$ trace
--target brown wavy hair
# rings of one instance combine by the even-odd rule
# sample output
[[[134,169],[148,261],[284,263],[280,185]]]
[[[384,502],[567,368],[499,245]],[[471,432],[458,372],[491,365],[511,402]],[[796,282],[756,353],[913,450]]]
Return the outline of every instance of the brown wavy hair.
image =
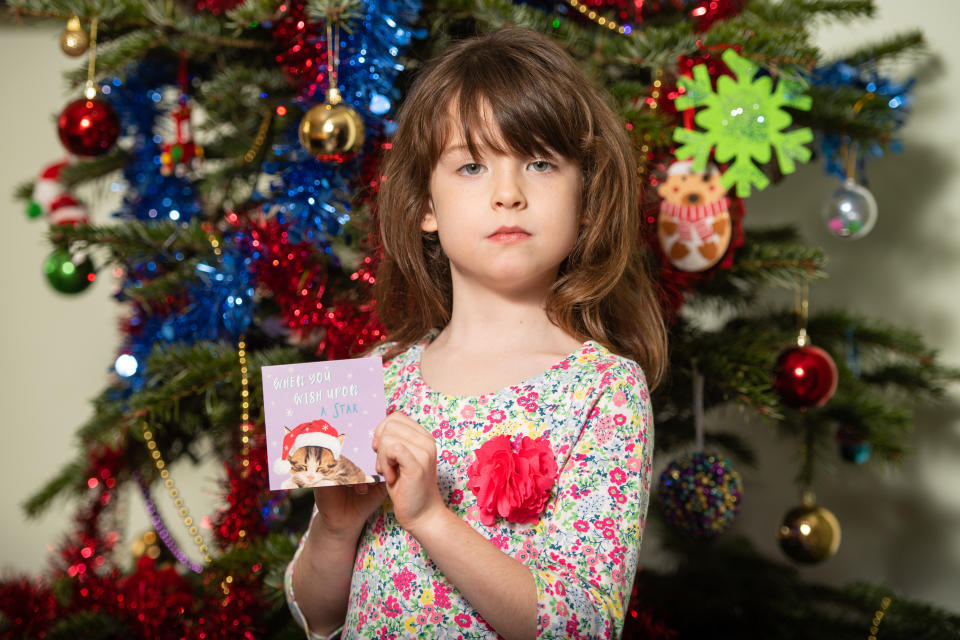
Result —
[[[652,388],[660,381],[666,366],[666,332],[659,303],[641,251],[636,163],[625,127],[570,56],[549,37],[524,28],[507,28],[455,43],[429,62],[416,78],[397,115],[398,127],[384,159],[382,183],[377,202],[378,232],[383,255],[375,280],[376,310],[395,346],[385,355],[390,357],[448,323],[453,303],[449,262],[435,233],[424,233],[419,226],[430,202],[429,180],[445,145],[452,114],[456,114],[470,153],[478,157],[478,142],[495,151],[533,157],[553,151],[579,163],[582,173],[581,211],[586,221],[548,296],[545,309],[552,323],[581,340],[593,339],[612,351],[639,362]],[[493,113],[500,132],[484,130],[482,112]]]

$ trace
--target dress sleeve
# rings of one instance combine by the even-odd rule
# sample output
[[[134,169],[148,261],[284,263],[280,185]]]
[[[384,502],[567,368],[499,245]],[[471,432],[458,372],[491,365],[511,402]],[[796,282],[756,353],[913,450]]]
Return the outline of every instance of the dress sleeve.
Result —
[[[305,618],[296,600],[293,588],[292,580],[294,568],[302,552],[309,530],[309,523],[307,529],[301,537],[298,547],[291,560],[288,564],[284,573],[284,590],[286,599],[293,618],[297,625],[304,629],[307,640],[334,640],[340,637],[342,626],[327,636],[318,635],[310,631]],[[318,513],[316,506],[314,507],[310,522]]]
[[[632,367],[600,389],[595,402],[585,410],[581,432],[557,480],[557,496],[545,515],[540,536],[539,554],[533,574],[538,589],[538,638],[619,638],[623,628],[625,609],[633,583],[649,497],[653,446],[653,429],[648,392],[639,368]]]

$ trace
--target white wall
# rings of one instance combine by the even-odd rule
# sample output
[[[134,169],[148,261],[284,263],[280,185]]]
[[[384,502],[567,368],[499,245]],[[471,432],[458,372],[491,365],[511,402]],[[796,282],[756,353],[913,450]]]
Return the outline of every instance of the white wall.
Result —
[[[59,28],[0,26],[0,142],[0,202],[4,203],[5,234],[0,239],[0,278],[4,313],[0,314],[2,441],[0,452],[0,507],[0,569],[37,573],[47,565],[47,547],[69,529],[73,504],[59,504],[40,520],[24,523],[19,504],[77,453],[72,433],[90,414],[89,401],[105,386],[118,338],[118,307],[111,300],[114,279],[106,273],[87,292],[71,298],[58,295],[45,283],[40,267],[48,251],[42,222],[29,222],[11,195],[15,186],[62,153],[53,122],[58,110],[74,95],[65,92],[60,72],[75,64],[60,53],[56,39]],[[921,27],[940,62],[923,73],[911,119],[903,132],[905,153],[868,164],[869,184],[880,206],[880,219],[871,236],[852,244],[829,237],[818,217],[821,202],[837,185],[819,166],[803,167],[796,178],[751,198],[747,203],[747,225],[792,221],[808,240],[829,252],[831,279],[812,288],[813,309],[843,306],[917,329],[947,362],[960,366],[960,298],[955,294],[960,265],[960,181],[954,180],[960,164],[960,130],[953,115],[960,100],[960,66],[952,53],[960,11],[952,0],[877,0],[880,15],[872,22],[852,28],[836,25],[820,29],[819,41],[827,52],[838,52],[908,27]],[[837,556],[818,567],[802,570],[810,579],[842,584],[861,578],[885,584],[900,593],[960,612],[960,415],[956,407],[960,392],[953,388],[950,404],[921,408],[913,454],[897,468],[855,467],[837,460],[832,470],[824,470],[816,487],[821,503],[834,511],[843,526],[843,542]],[[796,489],[790,482],[796,468],[792,443],[778,439],[773,426],[756,419],[741,427],[763,453],[758,471],[741,469],[746,481],[745,503],[734,531],[748,534],[765,553],[780,555],[773,535],[785,511],[797,501]],[[176,468],[174,476],[197,518],[216,509],[218,468],[212,464],[200,469]],[[148,522],[139,495],[125,500],[127,540],[145,529]],[[188,541],[161,493],[157,497],[178,540]],[[651,536],[645,544],[642,563],[657,563],[657,541]],[[107,223],[108,205],[94,209],[93,221]]]
[[[57,135],[56,119],[63,106],[81,94],[67,89],[62,74],[78,64],[59,50],[60,26],[28,24],[18,27],[5,22],[0,27],[0,149],[0,208],[5,231],[0,238],[0,298],[3,311],[0,315],[0,434],[0,487],[0,571],[39,572],[47,566],[48,547],[73,529],[74,502],[58,501],[41,518],[27,522],[19,505],[79,453],[73,433],[92,413],[91,401],[106,386],[119,342],[120,307],[110,298],[118,282],[109,271],[101,271],[95,283],[85,291],[70,297],[56,292],[47,283],[41,267],[50,249],[43,220],[27,220],[23,205],[12,198],[16,186],[36,176],[42,167],[65,155]],[[217,500],[220,467],[212,460],[206,467],[174,466],[173,477],[195,519],[214,511]],[[131,486],[122,495],[121,538],[132,541],[151,526],[139,493]],[[156,490],[154,496],[169,527],[194,559],[200,559],[165,493]],[[114,200],[102,194],[108,189],[90,189],[78,193],[91,209],[93,223],[109,223]],[[129,547],[120,547],[118,559],[130,560]]]

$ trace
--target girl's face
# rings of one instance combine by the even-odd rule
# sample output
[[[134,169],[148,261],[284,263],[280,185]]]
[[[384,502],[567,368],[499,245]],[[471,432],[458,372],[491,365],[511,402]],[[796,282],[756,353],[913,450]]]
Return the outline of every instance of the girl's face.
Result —
[[[554,154],[524,158],[514,153],[500,154],[489,148],[477,147],[482,157],[471,156],[459,127],[451,126],[447,141],[430,179],[431,206],[420,226],[426,232],[437,231],[442,248],[449,259],[454,287],[477,286],[515,296],[545,295],[555,280],[560,265],[574,247],[580,223],[581,171],[576,161]],[[499,133],[487,111],[483,125],[492,126],[491,133]],[[449,124],[458,122],[454,117],[448,117]]]

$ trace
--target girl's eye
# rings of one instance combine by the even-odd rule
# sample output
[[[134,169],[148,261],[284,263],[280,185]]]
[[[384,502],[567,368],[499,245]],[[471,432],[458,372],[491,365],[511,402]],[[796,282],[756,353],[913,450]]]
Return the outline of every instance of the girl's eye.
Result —
[[[531,162],[529,166],[533,168],[537,172],[546,172],[552,169],[556,168],[556,165],[546,160],[536,160],[538,161]]]
[[[483,167],[476,163],[471,163],[462,166],[458,170],[458,172],[467,175],[471,176],[478,175],[481,171]]]

